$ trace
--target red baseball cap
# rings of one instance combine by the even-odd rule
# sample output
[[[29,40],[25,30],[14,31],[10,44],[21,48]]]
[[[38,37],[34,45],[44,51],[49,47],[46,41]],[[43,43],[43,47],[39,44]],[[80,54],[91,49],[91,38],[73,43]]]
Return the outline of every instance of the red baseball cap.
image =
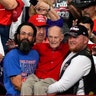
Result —
[[[36,26],[47,26],[46,21],[46,17],[42,15],[38,14],[34,15],[33,15],[29,18],[28,22],[29,22],[35,25]]]

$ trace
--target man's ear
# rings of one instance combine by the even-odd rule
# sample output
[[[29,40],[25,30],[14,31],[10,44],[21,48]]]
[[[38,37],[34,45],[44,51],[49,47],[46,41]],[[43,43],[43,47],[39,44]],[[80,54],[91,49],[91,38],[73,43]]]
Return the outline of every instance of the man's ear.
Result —
[[[35,43],[36,41],[36,37],[33,37],[33,38],[32,42]]]
[[[95,12],[96,10],[96,5],[95,7]]]
[[[61,42],[64,38],[64,34],[62,32],[61,37]]]
[[[88,37],[84,37],[84,43],[87,44],[89,40],[89,38]]]
[[[20,39],[20,34],[17,34],[17,32],[14,36],[14,40],[17,45],[18,43],[18,42]]]
[[[17,34],[17,39],[20,39],[20,36],[21,35]]]

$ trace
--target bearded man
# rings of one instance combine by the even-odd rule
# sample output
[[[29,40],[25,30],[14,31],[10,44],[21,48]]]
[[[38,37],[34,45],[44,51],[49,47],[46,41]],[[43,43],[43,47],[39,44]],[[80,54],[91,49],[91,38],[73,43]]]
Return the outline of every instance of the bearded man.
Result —
[[[6,89],[7,93],[5,94],[10,95],[19,95],[20,93],[21,87],[23,82],[26,80],[27,76],[34,72],[37,66],[39,59],[39,55],[37,51],[36,50],[32,50],[32,47],[34,44],[35,39],[37,31],[34,25],[30,23],[22,23],[17,29],[15,36],[15,40],[18,45],[18,46],[7,53],[4,59],[4,85]]]

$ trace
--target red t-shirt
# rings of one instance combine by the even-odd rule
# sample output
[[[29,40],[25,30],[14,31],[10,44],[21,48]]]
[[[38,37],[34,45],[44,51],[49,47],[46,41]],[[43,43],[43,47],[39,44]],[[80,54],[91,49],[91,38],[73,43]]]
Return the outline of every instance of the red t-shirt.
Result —
[[[47,78],[52,78],[56,80],[60,79],[59,78],[61,65],[64,60],[65,57],[69,50],[68,45],[69,44],[62,44],[55,50],[52,49],[48,43],[39,43],[41,44],[37,44],[32,48],[35,49],[39,52],[40,56],[40,60],[38,66],[36,70],[36,75],[37,77],[42,79]]]
[[[10,10],[6,10],[0,3],[0,25],[10,25],[12,21],[11,19],[12,11],[13,10],[8,11]]]
[[[96,18],[94,21],[93,32],[96,36]]]
[[[13,10],[8,10],[4,8],[5,7],[0,4],[0,25],[10,25],[11,24],[13,20],[12,21],[13,15]],[[17,0],[18,4],[18,5],[15,9],[20,6],[24,7],[23,6],[23,1],[21,0]],[[18,10],[18,12],[20,11],[22,10]],[[22,5],[21,6],[21,4],[22,4]]]

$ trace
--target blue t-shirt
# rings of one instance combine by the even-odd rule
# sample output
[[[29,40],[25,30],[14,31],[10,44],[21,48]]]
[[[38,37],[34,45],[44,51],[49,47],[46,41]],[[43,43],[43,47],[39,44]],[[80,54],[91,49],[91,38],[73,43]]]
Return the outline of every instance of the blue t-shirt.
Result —
[[[22,54],[18,49],[14,49],[12,50],[8,53],[6,55],[4,59],[4,85],[7,91],[7,94],[13,94],[11,95],[16,94],[14,95],[20,94],[20,92],[16,90],[11,82],[10,78],[11,76],[15,76],[21,74],[22,78],[26,77],[27,76],[32,73],[34,73],[38,63],[39,59],[39,55],[37,51],[36,50],[32,50],[26,55]]]

